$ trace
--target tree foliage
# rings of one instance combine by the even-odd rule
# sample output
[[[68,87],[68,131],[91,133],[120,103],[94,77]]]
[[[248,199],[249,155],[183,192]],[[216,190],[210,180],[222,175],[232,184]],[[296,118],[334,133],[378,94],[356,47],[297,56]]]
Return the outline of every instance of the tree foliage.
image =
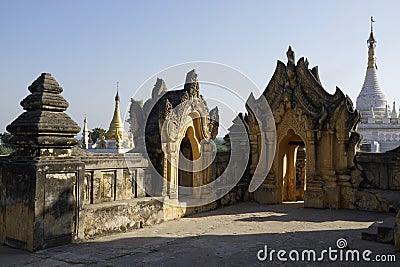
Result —
[[[93,130],[89,132],[91,133],[89,133],[93,142],[93,143],[97,143],[95,142],[100,138],[105,135],[106,131],[106,130],[102,128],[97,127],[93,129],[91,129]]]
[[[223,151],[228,151],[228,149],[226,145],[225,146],[225,141],[221,138],[217,137],[214,141],[218,152]]]
[[[0,155],[6,155],[11,153],[15,151],[15,150],[11,142],[12,134],[11,134],[7,132],[3,132],[5,133],[0,133],[0,141],[1,139],[0,146]]]

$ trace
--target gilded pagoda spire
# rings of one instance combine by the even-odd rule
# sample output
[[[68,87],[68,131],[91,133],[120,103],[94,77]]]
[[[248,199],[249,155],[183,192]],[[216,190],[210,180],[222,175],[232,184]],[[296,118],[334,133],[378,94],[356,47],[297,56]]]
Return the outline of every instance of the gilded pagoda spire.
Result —
[[[123,122],[121,118],[120,113],[119,105],[120,99],[118,89],[118,82],[117,84],[117,92],[115,98],[115,107],[113,117],[109,127],[109,130],[106,132],[105,137],[108,140],[116,140],[117,138],[116,137],[118,133],[120,139],[127,139],[127,134],[124,128]]]

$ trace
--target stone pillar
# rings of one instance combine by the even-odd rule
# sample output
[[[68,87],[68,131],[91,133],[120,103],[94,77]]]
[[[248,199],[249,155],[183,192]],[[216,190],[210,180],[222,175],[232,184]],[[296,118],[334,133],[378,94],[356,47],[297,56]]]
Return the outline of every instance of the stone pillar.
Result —
[[[261,185],[254,193],[254,197],[255,201],[265,204],[274,204],[282,202],[282,194],[278,193],[282,190],[282,181],[278,184],[275,174],[273,170],[277,170],[278,167],[271,166],[278,150],[275,152],[275,132],[268,129],[260,133],[258,143],[259,158],[257,160],[255,169],[252,177],[260,177],[264,179],[263,183]],[[274,164],[279,165],[277,161]]]
[[[145,182],[145,170],[141,168],[136,169],[134,174],[133,172],[132,175],[135,175],[135,180],[137,185],[136,192],[136,196],[137,198],[146,196],[145,185],[144,180]],[[163,191],[162,190],[161,195],[164,196],[162,193],[165,191]]]
[[[212,140],[208,140],[203,142],[201,148],[201,153],[202,157],[201,168],[202,184],[201,194],[200,197],[203,198],[208,198],[212,192],[212,191],[209,184],[213,181],[213,174],[215,170],[214,164],[209,164],[213,162],[213,153],[212,155],[213,149],[213,145],[211,144]]]
[[[337,177],[337,183],[340,188],[340,208],[353,209],[354,207],[354,191],[351,182],[350,170],[348,166],[348,152],[345,145],[349,142],[349,138],[348,133],[344,132],[337,132],[336,135],[339,144],[335,148],[335,155],[337,159],[337,169],[336,173]]]
[[[122,169],[117,169],[115,172],[115,185],[116,189],[115,191],[116,195],[115,196],[115,200],[122,200],[123,198],[122,192],[124,191],[124,170]]]
[[[93,179],[92,177],[93,185],[93,203],[100,203],[101,201],[101,189],[100,191],[102,180],[102,172],[99,170],[94,170],[93,173]]]
[[[307,131],[307,144],[306,151],[307,155],[306,176],[306,190],[304,194],[304,207],[317,208],[324,208],[324,194],[322,186],[323,184],[322,179],[319,174],[318,158],[319,154],[319,146],[320,132],[310,130],[312,131]]]
[[[26,111],[10,124],[6,129],[14,135],[12,141],[17,151],[10,156],[10,161],[4,169],[3,177],[6,187],[6,196],[4,216],[4,243],[10,246],[33,251],[53,246],[69,243],[76,237],[79,229],[79,210],[84,200],[84,164],[71,155],[71,148],[76,145],[77,141],[74,137],[80,130],[79,126],[64,112],[68,107],[68,103],[60,94],[63,90],[50,74],[44,73],[27,88],[31,93],[20,103]]]
[[[333,158],[335,151],[336,142],[333,141],[336,139],[335,133],[332,129],[325,132],[326,136],[326,143],[322,144],[320,148],[321,156],[326,155],[326,158],[324,164],[324,168],[320,170],[323,176],[324,185],[323,190],[324,188],[324,203],[325,207],[332,208],[340,208],[340,188],[337,184],[337,177],[334,168]],[[336,160],[340,160],[337,157]]]
[[[289,145],[287,156],[286,173],[284,179],[285,186],[284,189],[284,197],[283,195],[284,200],[292,201],[296,201],[296,185],[295,180],[296,156],[297,146],[295,145]]]
[[[170,169],[169,167],[168,171],[168,175],[170,184],[169,195],[168,195],[170,199],[178,199],[179,194],[178,190],[179,186],[178,180],[179,170],[178,159],[179,155],[179,151],[176,150],[177,145],[175,143],[171,143],[169,144],[168,153],[166,156],[169,162]]]

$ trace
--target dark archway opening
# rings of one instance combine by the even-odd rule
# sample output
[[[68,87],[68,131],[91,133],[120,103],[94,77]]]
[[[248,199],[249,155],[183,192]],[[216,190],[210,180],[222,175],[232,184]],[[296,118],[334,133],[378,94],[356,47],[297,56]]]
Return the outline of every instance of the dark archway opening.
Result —
[[[282,158],[282,179],[283,183],[282,188],[282,201],[300,201],[304,200],[304,192],[306,188],[306,151],[305,144],[301,137],[297,135],[293,132],[286,138],[282,142],[281,147],[284,152]]]
[[[180,186],[178,191],[179,197],[191,195],[193,194],[193,189],[192,191],[193,183],[193,171],[189,171],[193,169],[193,152],[191,143],[189,138],[186,135],[182,140],[180,146],[179,166],[178,175],[178,185]]]

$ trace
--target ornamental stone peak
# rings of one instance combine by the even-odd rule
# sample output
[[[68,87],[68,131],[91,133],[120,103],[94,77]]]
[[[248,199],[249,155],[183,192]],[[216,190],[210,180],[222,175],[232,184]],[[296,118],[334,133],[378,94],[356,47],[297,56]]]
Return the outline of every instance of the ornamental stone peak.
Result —
[[[395,104],[395,100],[393,103],[393,106],[391,114],[391,118],[397,118],[398,117]]]
[[[68,154],[68,150],[78,143],[74,137],[80,131],[80,127],[64,112],[67,108],[69,104],[60,94],[63,90],[55,79],[48,73],[42,73],[27,89],[32,93],[20,102],[25,111],[5,129],[14,135],[12,141],[16,148],[16,156],[28,156],[33,157]]]
[[[196,98],[200,97],[200,94],[198,80],[198,76],[195,69],[194,69],[187,73],[185,82],[184,89],[191,97],[196,97]]]
[[[60,94],[63,90],[58,83],[52,76],[50,73],[42,73],[28,88],[28,89],[31,93],[40,92],[49,92],[51,93]]]
[[[158,77],[155,85],[152,91],[152,98],[155,99],[159,98],[161,95],[167,91],[167,87],[163,79],[159,78]]]
[[[384,118],[389,118],[389,107],[387,104],[385,108]]]

